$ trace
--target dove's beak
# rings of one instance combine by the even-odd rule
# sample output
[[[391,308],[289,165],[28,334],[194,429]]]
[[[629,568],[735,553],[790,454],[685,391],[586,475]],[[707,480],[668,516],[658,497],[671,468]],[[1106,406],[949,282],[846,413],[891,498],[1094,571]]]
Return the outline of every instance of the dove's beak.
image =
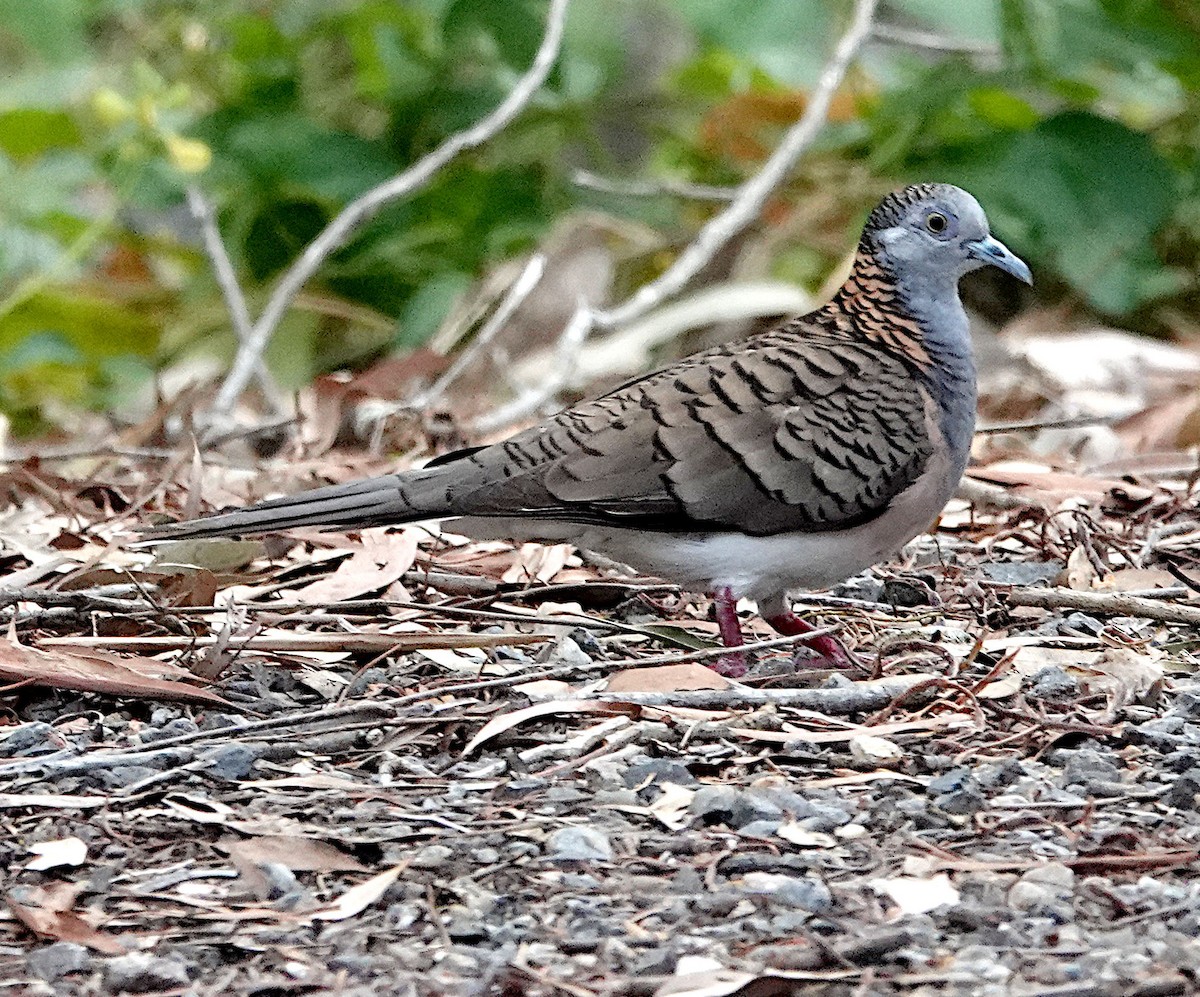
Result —
[[[966,246],[971,257],[986,265],[994,266],[1010,274],[1029,285],[1033,283],[1032,275],[1028,265],[1008,249],[1003,243],[991,236],[967,243]]]

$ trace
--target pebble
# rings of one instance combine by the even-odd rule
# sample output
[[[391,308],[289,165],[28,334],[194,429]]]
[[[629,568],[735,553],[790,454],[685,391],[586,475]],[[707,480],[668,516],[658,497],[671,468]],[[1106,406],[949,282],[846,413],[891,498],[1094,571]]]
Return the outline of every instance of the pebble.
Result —
[[[54,727],[47,722],[37,721],[20,725],[0,741],[0,757],[21,757],[58,750],[52,741],[55,736]]]
[[[110,990],[118,992],[140,993],[186,987],[190,981],[187,968],[181,960],[173,956],[161,957],[145,953],[132,953],[108,959],[104,968],[104,979]]]
[[[1080,692],[1078,681],[1058,666],[1048,666],[1033,674],[1029,680],[1027,695],[1033,699],[1044,699],[1054,701],[1065,701],[1077,698]]]
[[[699,786],[700,782],[685,765],[670,759],[652,758],[632,765],[626,770],[623,777],[626,786],[634,789],[652,778],[654,783],[670,783],[687,787]]]
[[[412,857],[409,863],[411,868],[420,869],[440,869],[443,865],[453,854],[453,849],[448,846],[440,844],[431,844],[418,849]]]
[[[202,752],[201,759],[209,765],[207,771],[218,778],[230,781],[245,779],[252,771],[258,759],[258,751],[243,742],[229,742]]]
[[[573,861],[610,861],[613,856],[612,846],[607,836],[595,828],[583,826],[569,826],[557,830],[548,837],[546,844],[547,857],[554,861],[562,862]]]
[[[780,903],[814,913],[824,912],[832,908],[832,895],[827,885],[821,880],[813,876],[798,877],[778,873],[750,872],[743,877],[742,884],[748,892],[769,895]]]
[[[91,963],[91,955],[87,947],[71,942],[57,942],[31,950],[26,958],[26,965],[30,973],[44,980],[52,982],[68,974],[89,970]]]

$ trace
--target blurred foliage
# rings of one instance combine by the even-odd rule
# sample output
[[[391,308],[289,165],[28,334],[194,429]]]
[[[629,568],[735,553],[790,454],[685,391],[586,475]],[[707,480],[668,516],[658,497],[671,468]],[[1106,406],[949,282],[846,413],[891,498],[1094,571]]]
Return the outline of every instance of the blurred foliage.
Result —
[[[0,196],[0,409],[27,431],[76,407],[121,409],[151,383],[154,370],[200,351],[227,361],[234,346],[227,316],[183,198],[187,183],[197,183],[218,205],[221,230],[254,310],[282,269],[349,199],[399,171],[494,107],[529,63],[545,26],[542,0],[91,0],[0,0]],[[1200,306],[1200,17],[1190,0],[891,0],[879,20],[909,34],[873,42],[835,105],[830,127],[770,210],[788,238],[777,247],[777,274],[814,286],[830,271],[879,192],[909,179],[961,182],[982,198],[1000,235],[1031,260],[1042,296],[1159,334]],[[416,197],[386,209],[330,260],[282,325],[268,358],[285,387],[301,386],[319,372],[425,342],[460,293],[489,268],[534,246],[564,214],[587,207],[651,223],[676,243],[685,242],[713,207],[672,197],[624,198],[573,186],[575,167],[613,176],[735,184],[754,171],[781,131],[797,114],[850,5],[842,0],[578,0],[571,12],[563,56],[536,102],[489,146],[459,160]]]

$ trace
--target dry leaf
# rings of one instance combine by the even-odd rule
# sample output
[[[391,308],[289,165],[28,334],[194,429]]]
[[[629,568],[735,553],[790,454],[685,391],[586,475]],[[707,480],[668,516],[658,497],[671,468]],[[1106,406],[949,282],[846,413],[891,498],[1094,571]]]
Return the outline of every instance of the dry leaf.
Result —
[[[723,690],[731,687],[732,682],[700,663],[692,662],[683,664],[621,670],[609,677],[606,689],[607,693],[640,692],[664,692],[702,690]]]
[[[422,533],[415,529],[406,529],[397,533],[380,533],[373,531],[363,533],[360,548],[349,558],[343,561],[331,575],[318,580],[296,592],[295,600],[309,604],[325,604],[354,599],[386,588],[398,580],[411,568],[416,556],[418,541]]]
[[[467,756],[486,741],[527,721],[548,715],[589,713],[635,715],[641,712],[640,708],[626,704],[588,700],[562,700],[539,703],[498,716],[489,721],[470,741],[463,750],[462,757]]]
[[[327,921],[341,921],[356,915],[383,896],[391,885],[396,881],[407,866],[405,861],[347,890],[339,897],[324,908],[315,912],[311,915],[313,919]]]
[[[359,861],[333,844],[323,840],[292,835],[264,835],[247,838],[224,838],[217,843],[217,847],[229,854],[233,862],[259,864],[278,863],[293,871],[316,871],[323,872],[346,871],[361,872],[367,870]]]
[[[688,825],[691,818],[689,808],[696,791],[676,783],[666,783],[661,785],[662,793],[648,808],[648,812],[669,829],[678,830]]]
[[[896,906],[898,913],[902,915],[924,914],[943,906],[952,906],[959,902],[960,894],[950,881],[947,874],[941,873],[928,878],[921,878],[904,876],[871,880],[869,885],[878,892],[889,897]]]
[[[26,847],[31,852],[38,856],[26,863],[25,868],[32,871],[41,871],[64,866],[76,867],[82,864],[86,860],[88,848],[85,842],[76,836],[32,844]]]
[[[229,707],[230,703],[214,693],[167,678],[195,679],[190,672],[169,663],[139,656],[121,656],[89,648],[75,647],[66,640],[47,651],[0,639],[0,684],[29,684],[53,688],[95,692],[112,695],[204,703]]]
[[[573,553],[573,548],[567,544],[545,545],[534,543],[524,543],[518,552],[517,561],[506,570],[501,577],[502,581],[511,584],[517,584],[536,580],[545,583],[550,582],[566,564],[568,559]]]
[[[32,932],[42,938],[79,944],[106,955],[118,955],[126,952],[127,948],[119,939],[102,933],[72,910],[76,899],[85,887],[86,883],[58,882],[42,886],[14,889],[5,898],[14,916]]]
[[[860,734],[850,739],[847,746],[852,757],[861,762],[878,765],[886,765],[898,763],[904,758],[904,751],[892,741],[879,736]]]

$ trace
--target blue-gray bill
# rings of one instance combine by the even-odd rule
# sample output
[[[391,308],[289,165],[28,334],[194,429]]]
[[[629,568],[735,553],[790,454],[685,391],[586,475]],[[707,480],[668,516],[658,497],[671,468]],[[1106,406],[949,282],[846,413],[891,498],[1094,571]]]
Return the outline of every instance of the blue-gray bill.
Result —
[[[1027,264],[1008,249],[1003,243],[991,236],[967,244],[971,256],[988,265],[994,266],[1010,274],[1028,285],[1032,285],[1033,281],[1032,274]]]

